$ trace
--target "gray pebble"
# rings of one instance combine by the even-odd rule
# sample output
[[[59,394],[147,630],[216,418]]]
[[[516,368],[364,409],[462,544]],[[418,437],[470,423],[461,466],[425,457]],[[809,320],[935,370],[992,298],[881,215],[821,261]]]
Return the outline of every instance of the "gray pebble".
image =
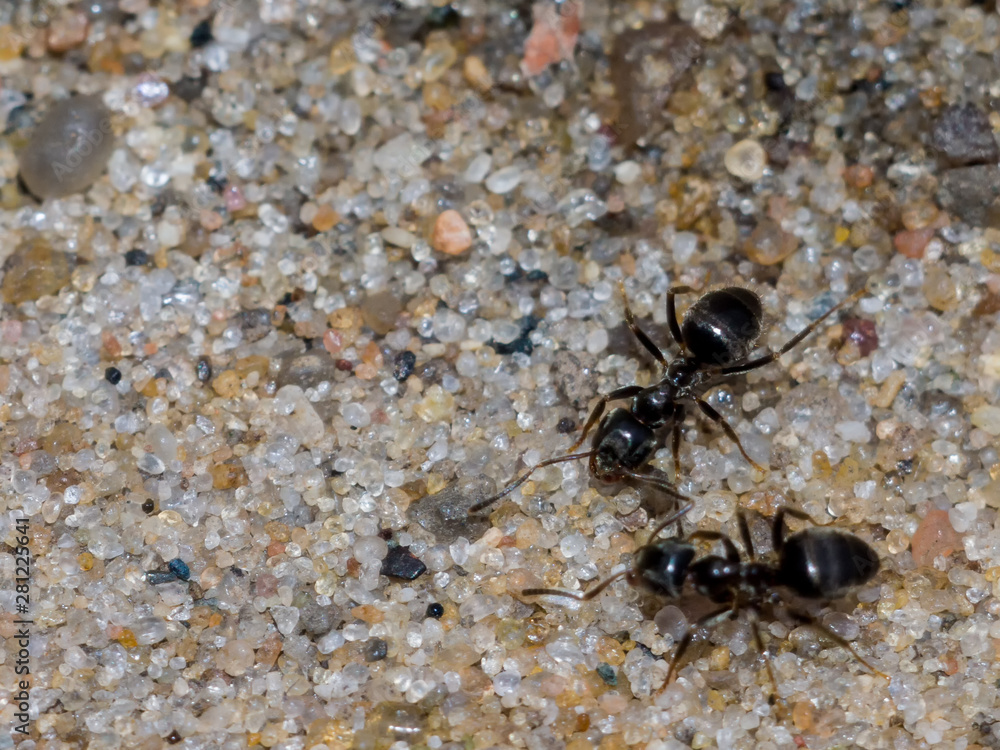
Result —
[[[932,145],[954,165],[963,165],[996,163],[1000,157],[1000,153],[987,114],[973,104],[953,105],[945,109],[936,122],[932,134]]]
[[[83,191],[96,181],[103,172],[114,148],[114,136],[111,123],[111,114],[98,95],[90,96],[76,96],[54,103],[19,156],[20,174],[26,186],[38,198],[60,197]]]

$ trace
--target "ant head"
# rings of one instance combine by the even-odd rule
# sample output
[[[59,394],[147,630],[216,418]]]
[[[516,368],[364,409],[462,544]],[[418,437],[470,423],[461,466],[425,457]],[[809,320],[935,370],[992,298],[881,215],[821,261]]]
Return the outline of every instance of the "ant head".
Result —
[[[689,567],[696,554],[693,545],[675,538],[666,538],[642,547],[637,551],[633,567],[635,582],[654,593],[670,598],[679,598],[688,573]]]

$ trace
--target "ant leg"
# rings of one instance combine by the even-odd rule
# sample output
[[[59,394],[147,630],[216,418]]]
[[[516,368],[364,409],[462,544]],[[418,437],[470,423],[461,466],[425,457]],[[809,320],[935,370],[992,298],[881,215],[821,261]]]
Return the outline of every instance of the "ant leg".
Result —
[[[670,525],[678,521],[687,513],[692,509],[693,503],[689,502],[669,516],[655,528],[645,545],[651,544],[654,539],[665,529]]]
[[[891,680],[888,676],[873,666],[855,650],[853,646],[846,640],[819,622],[809,614],[795,609],[786,607],[786,611],[794,618],[825,636],[838,645],[848,650],[856,659],[873,673],[883,678],[887,681]]]
[[[672,287],[667,291],[667,313],[668,321],[671,333],[675,341],[683,350],[687,348],[684,341],[676,311],[675,300],[675,294],[682,294],[691,293],[695,291],[689,286],[680,285]]]
[[[742,509],[737,509],[737,519],[742,542],[747,552],[748,556],[752,559],[756,559],[756,554],[749,528],[745,515]]]
[[[631,569],[627,569],[618,573],[612,575],[602,581],[592,588],[585,592],[574,592],[557,589],[543,588],[529,588],[522,590],[521,596],[560,596],[575,599],[579,601],[587,601],[594,598],[611,584],[616,581],[624,577],[628,577],[632,573]]]
[[[781,507],[775,516],[773,524],[772,535],[773,548],[776,553],[780,554],[783,548],[786,528],[784,519],[786,515],[803,520],[812,521],[808,514],[796,509],[787,507]]]
[[[697,632],[705,628],[709,628],[735,616],[738,611],[736,605],[722,608],[702,617],[693,627],[689,628],[680,642],[672,658],[668,672],[663,684],[658,692],[662,692],[672,681],[677,671],[677,665],[689,646]]]
[[[473,515],[496,502],[509,494],[524,483],[536,470],[551,465],[591,457],[595,454],[589,451],[583,453],[569,454],[540,462],[514,481],[510,483],[501,491],[471,506],[467,511],[468,515]]]
[[[772,703],[777,703],[780,711],[787,714],[787,708],[778,693],[778,687],[770,657],[769,651],[765,648],[760,631],[760,622],[755,611],[749,618],[752,633],[758,649],[762,655],[768,676],[772,686]]]
[[[865,293],[865,289],[860,289],[837,304],[797,334],[778,350],[753,360],[722,368],[718,372],[723,375],[741,374],[764,366],[776,360],[793,348],[812,332],[827,318],[848,304],[857,300]]]
[[[685,412],[682,404],[677,404],[674,416],[674,421],[672,427],[672,449],[675,472],[675,480],[678,480],[680,475],[680,455],[679,455],[681,439],[681,425],[685,417]]]
[[[711,541],[721,541],[726,551],[727,560],[732,563],[737,564],[740,562],[740,556],[736,547],[731,538],[721,532],[705,530],[699,530],[692,533],[688,536],[688,540],[701,539]]]
[[[614,475],[606,477],[598,477],[607,481],[614,481],[615,479],[626,478],[649,484],[672,496],[685,501],[690,499],[679,492],[674,484],[653,474],[638,472],[623,468],[620,468],[615,471]],[[591,453],[592,456],[596,454]]]
[[[572,453],[578,449],[586,439],[590,431],[599,420],[604,413],[607,403],[614,400],[632,398],[643,390],[643,387],[638,385],[630,385],[615,390],[607,394],[602,396],[591,412],[586,422],[581,435],[579,439],[569,448],[568,452]]]
[[[764,474],[765,469],[751,458],[749,456],[742,445],[737,434],[724,418],[709,404],[701,398],[695,398],[696,402],[704,414],[709,418],[720,425],[726,434],[736,445],[744,459],[755,469]]]
[[[632,333],[654,358],[659,362],[662,367],[666,368],[668,363],[663,353],[652,341],[646,333],[639,328],[634,319],[629,303],[625,287],[624,281],[619,281],[619,286],[621,294],[623,298],[625,319]]]

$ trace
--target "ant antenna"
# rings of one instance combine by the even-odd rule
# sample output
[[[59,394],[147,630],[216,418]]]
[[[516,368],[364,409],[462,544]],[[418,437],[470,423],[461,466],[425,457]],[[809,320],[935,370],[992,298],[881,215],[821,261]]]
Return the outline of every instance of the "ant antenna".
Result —
[[[656,537],[670,525],[677,522],[693,508],[693,503],[689,502],[669,516],[659,525],[654,530],[646,543],[648,545],[652,544]]]
[[[595,453],[591,451],[581,453],[569,454],[563,456],[545,460],[537,464],[513,482],[508,485],[501,491],[469,507],[468,514],[472,515],[489,506],[508,495],[524,483],[538,469],[555,464],[592,457]]]
[[[595,597],[610,585],[620,579],[629,576],[633,570],[629,568],[614,574],[605,579],[594,587],[585,592],[575,592],[557,589],[543,588],[530,588],[522,590],[522,596],[560,596],[574,599],[580,601],[587,601]]]

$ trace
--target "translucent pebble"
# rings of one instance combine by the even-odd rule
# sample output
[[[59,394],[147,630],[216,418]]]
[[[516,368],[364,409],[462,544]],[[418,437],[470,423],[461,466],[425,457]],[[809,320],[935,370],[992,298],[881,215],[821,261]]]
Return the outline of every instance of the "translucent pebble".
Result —
[[[575,557],[586,549],[587,545],[587,538],[577,532],[563,538],[560,543],[560,550],[565,558],[570,559]]]
[[[438,441],[432,445],[430,449],[427,452],[427,457],[428,461],[435,462],[441,461],[447,458],[449,450],[447,441]]]
[[[119,556],[124,553],[125,549],[118,536],[113,529],[101,526],[95,529],[91,532],[88,544],[88,551],[95,557],[99,559],[106,560],[112,559]]]
[[[964,502],[956,505],[948,511],[948,519],[953,529],[959,533],[964,533],[970,530],[975,522],[977,516],[978,510],[975,504],[971,502]]]
[[[691,232],[679,232],[674,235],[672,246],[673,257],[675,264],[682,265],[689,262],[697,249],[698,243],[698,239],[697,235]]]
[[[367,639],[369,634],[369,629],[364,623],[353,623],[344,627],[343,632],[344,638],[348,641],[357,641]]]
[[[159,642],[166,638],[167,632],[167,623],[160,617],[151,616],[137,620],[130,628],[135,636],[136,642],[140,645],[151,645]]]
[[[725,153],[724,162],[726,170],[738,178],[751,182],[759,179],[763,176],[767,163],[767,155],[765,150],[756,140],[746,139],[735,144]]]
[[[466,325],[464,318],[453,310],[444,308],[436,311],[433,318],[433,326],[434,336],[443,343],[449,343],[461,341],[465,337]]]
[[[338,121],[341,131],[348,135],[355,135],[360,129],[362,122],[362,113],[360,102],[355,98],[351,97],[344,101],[338,113]]]
[[[253,666],[255,655],[251,646],[246,640],[230,640],[219,651],[217,659],[218,666],[231,676],[241,676]]]
[[[614,168],[615,177],[621,183],[625,185],[633,183],[641,174],[641,167],[636,161],[628,160],[618,164]]]
[[[976,408],[971,415],[971,422],[975,426],[994,436],[1000,435],[1000,407],[989,405],[983,405]]]
[[[557,208],[565,217],[568,226],[575,227],[587,221],[595,221],[607,213],[608,205],[589,189],[578,189],[572,191],[559,201]]]
[[[671,636],[675,641],[679,640],[683,636],[687,629],[687,619],[681,610],[677,607],[673,605],[667,605],[658,611],[654,617],[654,622],[661,634]]]
[[[514,693],[519,687],[521,680],[520,675],[515,672],[503,671],[498,674],[494,677],[493,684],[494,690],[497,695],[502,697]]]
[[[271,203],[263,203],[258,208],[258,216],[263,224],[269,229],[277,234],[281,234],[287,231],[290,225],[289,219]]]
[[[401,203],[408,205],[412,203],[422,196],[430,192],[431,188],[430,182],[425,178],[419,177],[411,180],[400,192],[399,199]]]
[[[772,407],[768,407],[757,414],[753,421],[754,425],[758,431],[765,435],[769,435],[775,432],[780,426],[780,419],[776,410]]]
[[[152,452],[160,459],[166,463],[177,459],[177,440],[167,427],[162,424],[155,424],[148,429],[146,435],[146,441],[152,449]]]
[[[475,354],[469,351],[463,351],[458,356],[455,363],[457,373],[461,376],[466,377],[475,377],[479,370],[479,366]]]
[[[852,641],[858,638],[860,634],[860,627],[852,618],[845,614],[841,613],[832,613],[823,618],[823,624],[841,637],[848,641]]]
[[[522,169],[517,166],[508,166],[500,169],[491,174],[486,180],[486,188],[491,192],[495,194],[505,194],[513,190],[521,182],[522,176]]]
[[[496,342],[503,344],[509,344],[520,336],[521,326],[513,321],[505,320],[495,320],[492,325],[493,337]]]
[[[556,81],[545,88],[542,94],[542,98],[547,107],[556,108],[561,104],[565,97],[565,87],[561,82]]]
[[[354,546],[354,556],[357,561],[362,564],[375,563],[384,559],[388,551],[388,546],[386,541],[379,537],[375,536],[359,538]]]
[[[316,642],[317,650],[322,654],[329,654],[341,647],[347,642],[344,636],[338,631],[332,631]]]
[[[731,491],[738,494],[746,492],[753,488],[754,484],[749,472],[746,468],[741,467],[730,474],[727,478],[727,483]]]
[[[475,184],[481,182],[489,172],[492,165],[492,155],[488,153],[484,152],[474,157],[469,163],[462,178],[467,182]]]
[[[292,634],[295,630],[300,618],[300,611],[297,607],[287,606],[272,607],[270,611],[276,627],[281,634],[286,636]]]
[[[355,428],[363,428],[370,424],[370,416],[367,410],[362,404],[352,402],[342,406],[341,413],[348,425]]]
[[[818,78],[815,74],[803,77],[795,87],[795,94],[797,98],[803,101],[810,101],[814,99],[816,95],[818,86]]]
[[[871,358],[872,379],[877,383],[883,383],[895,369],[895,363],[891,354],[885,350],[879,349],[872,353]]]
[[[27,145],[19,155],[20,174],[30,191],[39,198],[60,197],[83,191],[96,181],[104,170],[114,148],[114,138],[111,121],[111,112],[105,107],[100,96],[74,96],[53,104],[44,118],[38,125]]]
[[[591,354],[598,354],[606,349],[609,343],[609,335],[606,329],[600,328],[592,331],[588,334],[586,342],[586,350]]]
[[[567,638],[561,638],[548,643],[545,647],[545,651],[555,660],[561,662],[566,662],[571,664],[578,663],[583,663],[585,659],[584,655],[578,646],[574,641]]]
[[[844,421],[835,424],[835,431],[840,438],[849,442],[861,443],[865,443],[869,441],[871,437],[870,431],[864,423],[857,421]]]
[[[468,540],[460,536],[449,548],[449,552],[454,562],[459,565],[463,565],[468,561],[470,544]]]
[[[25,494],[35,486],[36,478],[34,472],[21,470],[17,470],[13,472],[11,487],[16,494]]]
[[[142,471],[152,475],[158,475],[163,473],[166,467],[164,461],[152,453],[146,453],[143,457],[138,460],[136,466]]]
[[[857,497],[864,500],[869,500],[873,498],[877,483],[873,480],[866,481],[855,483],[854,488],[854,492]]]

